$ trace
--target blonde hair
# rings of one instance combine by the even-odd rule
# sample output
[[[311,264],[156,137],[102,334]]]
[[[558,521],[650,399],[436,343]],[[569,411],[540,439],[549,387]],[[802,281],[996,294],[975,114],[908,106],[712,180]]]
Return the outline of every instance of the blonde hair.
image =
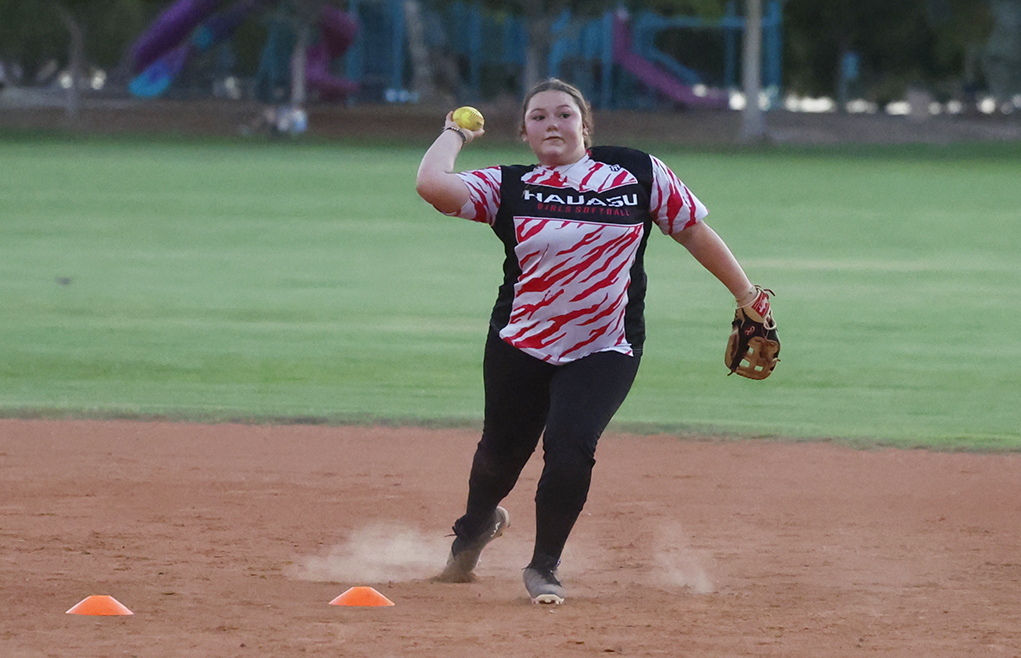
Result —
[[[582,93],[578,88],[557,78],[548,78],[532,87],[525,95],[522,105],[522,115],[520,129],[520,133],[523,137],[526,133],[525,120],[530,100],[537,94],[546,91],[558,91],[568,94],[576,104],[581,114],[582,125],[585,130],[584,143],[586,148],[591,147],[592,143],[593,118],[591,106]]]

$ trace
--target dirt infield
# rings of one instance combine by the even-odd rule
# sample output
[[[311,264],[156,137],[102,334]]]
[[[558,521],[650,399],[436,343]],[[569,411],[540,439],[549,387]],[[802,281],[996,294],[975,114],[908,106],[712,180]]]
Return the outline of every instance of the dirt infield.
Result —
[[[735,442],[613,435],[603,438],[590,502],[568,545],[561,574],[570,597],[562,607],[548,608],[529,604],[519,574],[530,554],[533,520],[531,500],[540,465],[536,455],[507,502],[513,526],[484,553],[476,584],[454,585],[430,582],[445,558],[450,523],[461,511],[475,432],[353,427],[210,425],[134,422],[0,420],[0,654],[6,658],[144,656],[202,657],[265,656],[647,656],[1011,656],[1021,656],[1021,456],[856,449],[821,443]],[[110,594],[136,613],[128,618],[65,615],[65,611],[91,594]],[[372,585],[396,604],[385,608],[347,608],[328,603],[353,585]]]

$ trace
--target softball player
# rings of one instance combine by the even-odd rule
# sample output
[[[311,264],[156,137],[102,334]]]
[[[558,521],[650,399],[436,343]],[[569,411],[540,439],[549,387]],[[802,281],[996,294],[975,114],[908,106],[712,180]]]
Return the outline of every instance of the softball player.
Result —
[[[708,210],[662,161],[644,152],[618,147],[591,147],[592,118],[590,107],[578,88],[551,78],[531,89],[524,99],[520,133],[535,155],[538,165],[493,167],[455,173],[455,161],[462,148],[485,132],[462,129],[447,115],[444,129],[423,157],[415,185],[420,196],[444,214],[489,224],[505,246],[504,278],[492,313],[483,362],[485,393],[484,427],[471,467],[466,511],[453,525],[455,536],[441,581],[471,582],[482,549],[509,526],[509,514],[498,504],[508,495],[542,436],[544,465],[535,496],[536,529],[533,555],[523,575],[532,602],[560,604],[566,595],[556,573],[565,543],[587,499],[597,441],[631,388],[639,366],[645,334],[643,315],[646,280],[642,257],[653,226],[681,244],[734,294],[739,306],[749,303],[757,292],[723,241],[703,220]]]

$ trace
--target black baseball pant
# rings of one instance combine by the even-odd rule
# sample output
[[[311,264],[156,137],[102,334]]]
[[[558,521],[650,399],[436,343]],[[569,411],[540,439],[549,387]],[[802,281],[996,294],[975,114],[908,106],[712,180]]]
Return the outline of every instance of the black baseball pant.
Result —
[[[467,540],[478,536],[490,521],[496,506],[509,494],[542,436],[544,465],[536,493],[536,537],[531,566],[556,568],[568,537],[587,500],[598,439],[626,397],[637,373],[641,357],[602,351],[563,365],[553,365],[528,355],[500,339],[492,328],[487,339],[484,358],[485,416],[483,431],[471,468],[466,513],[454,524],[455,535]]]

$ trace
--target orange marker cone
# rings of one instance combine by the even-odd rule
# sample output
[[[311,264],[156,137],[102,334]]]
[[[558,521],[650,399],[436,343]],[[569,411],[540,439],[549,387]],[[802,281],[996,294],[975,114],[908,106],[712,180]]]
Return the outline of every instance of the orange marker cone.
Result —
[[[373,607],[386,606],[394,606],[395,604],[372,587],[362,586],[351,588],[330,602],[330,605]]]
[[[134,613],[111,596],[99,595],[94,595],[88,597],[77,604],[67,611],[66,614],[88,615],[99,616],[128,615],[133,615]]]

